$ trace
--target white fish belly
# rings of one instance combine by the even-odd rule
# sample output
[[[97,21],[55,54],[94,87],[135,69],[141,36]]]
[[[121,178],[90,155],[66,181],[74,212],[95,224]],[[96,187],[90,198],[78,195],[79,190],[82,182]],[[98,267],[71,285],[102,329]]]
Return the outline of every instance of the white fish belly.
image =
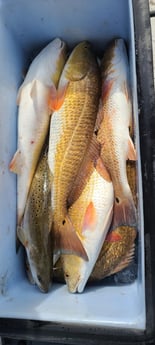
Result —
[[[92,271],[98,257],[108,231],[112,219],[113,209],[113,204],[114,196],[112,182],[108,182],[105,180],[95,171],[96,177],[94,187],[94,192],[92,197],[92,201],[96,210],[97,216],[97,222],[96,226],[94,230],[88,228],[84,232],[85,240],[84,238],[83,244],[88,256],[89,261],[83,261],[80,271],[80,280],[77,289],[78,292],[82,292]]]
[[[84,213],[91,201],[95,209],[96,215],[96,224],[92,229],[91,225],[84,229],[81,236],[84,236],[84,239],[80,238],[89,258],[89,261],[84,261],[82,258],[76,257],[68,265],[69,259],[68,257],[65,264],[65,255],[63,258],[63,265],[66,270],[69,277],[67,280],[68,287],[71,292],[82,292],[92,271],[97,259],[101,249],[104,241],[112,219],[114,195],[112,182],[108,182],[101,177],[95,169],[89,181],[90,190],[92,190],[92,184],[93,186],[93,192],[86,194],[84,190],[81,194],[85,193],[87,204]],[[76,273],[74,268],[71,264],[76,265]],[[78,201],[80,204],[80,199],[84,196],[81,195]],[[90,197],[86,198],[90,193]]]
[[[36,112],[33,101],[30,95],[31,85],[25,85],[22,91],[22,95],[21,102],[19,108],[18,134],[18,149],[20,153],[21,159],[20,157],[21,165],[21,170],[18,175],[17,182],[17,190],[18,196],[17,201],[18,217],[22,216],[25,206],[29,189],[34,172],[41,152],[42,146],[46,137],[49,125],[50,118],[46,103],[44,100],[44,95],[46,99],[46,91],[42,87],[42,94],[40,98],[40,105],[37,106],[40,107],[40,111]]]

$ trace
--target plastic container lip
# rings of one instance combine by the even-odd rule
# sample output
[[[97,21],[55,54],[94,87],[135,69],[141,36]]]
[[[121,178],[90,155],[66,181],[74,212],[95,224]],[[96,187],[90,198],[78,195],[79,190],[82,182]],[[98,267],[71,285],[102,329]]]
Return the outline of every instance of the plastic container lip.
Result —
[[[91,326],[125,328],[141,330],[145,330],[145,296],[144,273],[144,253],[141,174],[139,142],[137,96],[136,85],[134,37],[132,2],[120,0],[117,4],[111,0],[97,0],[94,6],[87,1],[83,2],[81,0],[72,6],[72,0],[66,0],[65,10],[61,2],[46,2],[46,6],[42,0],[37,1],[37,12],[36,8],[36,1],[6,1],[2,0],[0,8],[0,40],[2,48],[0,52],[0,71],[1,79],[0,92],[1,108],[5,114],[5,119],[0,118],[0,145],[2,152],[1,160],[2,174],[0,181],[1,214],[0,221],[2,231],[0,237],[0,260],[1,264],[0,269],[0,317],[49,321],[67,323],[74,325],[86,324]],[[120,287],[99,287],[87,288],[83,295],[69,295],[65,286],[54,285],[49,295],[44,295],[28,283],[24,273],[22,253],[16,255],[14,241],[15,236],[16,206],[16,178],[8,172],[8,164],[16,146],[16,121],[17,117],[16,100],[16,93],[21,80],[21,71],[30,55],[33,45],[37,46],[45,44],[55,36],[59,36],[69,42],[70,46],[83,39],[88,39],[94,43],[95,48],[99,50],[100,45],[105,46],[108,41],[115,37],[122,37],[126,40],[129,52],[131,83],[133,98],[133,107],[136,126],[136,141],[138,153],[138,170],[140,223],[139,260],[138,278],[133,284]],[[55,11],[54,15],[50,21],[49,12],[53,7]],[[91,24],[94,17],[98,18],[96,26]],[[62,21],[60,15],[64,10],[65,14]],[[24,7],[25,15],[21,17],[21,11]],[[8,195],[5,190],[9,190]]]

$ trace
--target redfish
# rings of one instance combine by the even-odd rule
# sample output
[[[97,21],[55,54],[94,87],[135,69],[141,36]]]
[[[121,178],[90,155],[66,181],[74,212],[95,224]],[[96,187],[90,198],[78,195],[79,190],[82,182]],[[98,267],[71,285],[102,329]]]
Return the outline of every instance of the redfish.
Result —
[[[89,43],[84,41],[76,46],[69,57],[67,61],[61,76],[58,87],[57,98],[51,100],[51,106],[55,111],[51,119],[49,146],[49,155],[48,159],[51,172],[53,176],[52,197],[53,223],[53,228],[55,240],[55,250],[61,253],[75,253],[88,260],[87,254],[82,245],[80,240],[76,234],[74,226],[68,214],[68,198],[70,194],[84,156],[86,153],[93,134],[93,131],[97,113],[100,90],[100,81],[98,65]]]
[[[32,62],[30,66],[24,81],[19,90],[17,100],[19,106],[18,115],[18,148],[9,166],[10,171],[18,174],[17,181],[17,222],[19,226],[21,223],[31,183],[46,136],[49,129],[51,110],[49,106],[49,100],[52,94],[56,94],[56,89],[62,69],[65,63],[66,57],[65,49],[66,50],[64,42],[57,38],[47,45],[36,57]]]
[[[90,277],[90,281],[100,280],[104,278],[120,271],[128,266],[132,261],[134,257],[135,253],[135,239],[137,235],[137,231],[136,227],[122,226],[112,230],[112,231],[108,233],[93,271]],[[132,193],[135,204],[137,207],[137,177],[136,166],[135,161],[127,161],[127,174],[128,180]]]
[[[93,172],[89,178],[79,198],[69,209],[69,216],[84,247],[87,253],[89,261],[86,261],[79,257],[74,255],[62,255],[61,257],[64,273],[64,277],[70,292],[82,292],[93,269],[103,244],[111,222],[113,213],[113,206],[114,196],[112,183],[108,175],[106,181],[102,176],[102,164],[99,158],[96,168],[94,168]]]
[[[107,234],[99,255],[92,271],[89,277],[88,282],[93,282],[104,279],[104,278],[120,271],[125,268],[131,263],[134,258],[135,252],[135,239],[137,235],[137,229],[134,227],[125,226],[121,226],[113,230]],[[69,271],[67,271],[67,266],[65,272],[66,275],[64,280],[63,264],[62,259],[65,263],[65,255],[60,259],[59,259],[54,268],[54,278],[56,281],[63,282],[71,279],[69,276],[69,274],[74,277],[75,273],[79,268],[79,264],[77,270],[75,264],[76,264],[75,259],[70,258],[71,264],[68,257],[68,265]],[[135,204],[137,206],[137,185],[136,166],[135,161],[127,161],[127,174],[129,183],[132,193]],[[71,285],[70,289],[75,288],[73,277],[69,286]],[[72,272],[70,267],[72,267]]]
[[[96,134],[97,139],[101,146],[101,157],[104,165],[111,177],[114,189],[115,198],[113,220],[111,225],[111,229],[126,225],[129,226],[135,226],[137,220],[136,215],[136,211],[126,172],[126,163],[127,159],[136,160],[136,152],[131,138],[129,134],[129,129],[132,125],[132,112],[131,97],[129,83],[129,64],[125,45],[123,39],[115,39],[107,49],[104,55],[101,66],[102,78],[102,92],[100,106],[100,115],[102,118],[101,124]]]

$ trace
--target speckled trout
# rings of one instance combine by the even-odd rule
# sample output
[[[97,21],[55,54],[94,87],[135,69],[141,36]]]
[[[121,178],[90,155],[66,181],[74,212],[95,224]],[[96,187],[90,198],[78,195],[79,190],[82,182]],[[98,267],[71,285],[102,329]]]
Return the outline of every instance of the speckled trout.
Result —
[[[18,148],[9,166],[10,170],[18,174],[17,183],[17,219],[18,225],[21,225],[23,215],[30,186],[46,136],[49,129],[51,110],[49,104],[49,100],[56,94],[56,90],[61,72],[66,60],[65,47],[65,43],[57,38],[47,45],[36,57],[32,62],[30,66],[24,81],[19,90],[17,100],[19,106],[18,117]]]
[[[53,176],[52,198],[53,220],[53,227],[55,239],[55,250],[64,253],[75,253],[88,260],[87,254],[76,234],[74,227],[68,214],[68,209],[67,201],[84,156],[87,150],[92,137],[97,112],[100,89],[100,81],[98,65],[89,43],[84,41],[75,47],[66,63],[59,82],[57,98],[56,100],[51,99],[51,106],[56,109],[51,119],[49,147],[49,155],[48,159],[51,172]]]
[[[49,169],[47,160],[48,154],[48,150],[47,145],[43,150],[35,173],[32,182],[30,189],[29,195],[27,200],[23,220],[21,226],[17,228],[17,232],[19,240],[20,240],[25,248],[27,256],[28,268],[28,276],[30,276],[32,281],[36,284],[42,292],[48,292],[52,277],[52,237],[51,232],[52,220],[51,197],[52,177]]]
[[[123,39],[115,39],[107,49],[103,58],[101,67],[102,75],[102,91],[100,109],[100,113],[103,119],[97,134],[97,139],[101,146],[101,156],[105,167],[110,174],[114,187],[115,198],[114,207],[114,212],[111,230],[121,225],[136,226],[136,211],[131,191],[128,183],[126,171],[126,163],[127,159],[136,160],[136,152],[131,138],[129,134],[129,129],[132,123],[132,111],[131,98],[129,86],[129,65],[125,45]]]

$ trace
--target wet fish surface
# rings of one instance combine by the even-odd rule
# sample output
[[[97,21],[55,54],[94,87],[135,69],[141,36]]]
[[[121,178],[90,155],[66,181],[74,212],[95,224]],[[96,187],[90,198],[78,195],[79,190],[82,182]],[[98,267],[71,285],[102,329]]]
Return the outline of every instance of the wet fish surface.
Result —
[[[75,253],[88,260],[87,254],[76,234],[74,227],[68,215],[68,206],[67,201],[79,169],[83,158],[87,150],[92,137],[95,122],[97,113],[100,89],[100,81],[98,64],[94,55],[88,42],[81,42],[73,50],[65,66],[59,82],[58,91],[58,95],[56,100],[50,100],[56,110],[53,114],[51,121],[49,147],[49,165],[53,178],[52,202],[53,214],[53,225],[55,240],[55,249],[62,253]]]
[[[103,119],[97,134],[97,139],[101,146],[101,154],[102,160],[111,177],[114,187],[115,199],[113,220],[111,225],[111,229],[126,225],[129,226],[136,226],[137,219],[136,215],[136,211],[130,187],[128,183],[126,171],[126,163],[127,159],[136,160],[136,152],[131,138],[129,134],[129,129],[132,125],[132,111],[130,90],[129,83],[129,65],[125,45],[123,39],[116,39],[111,44],[105,53],[101,64],[102,80],[102,91],[100,109],[100,113]]]
[[[110,225],[113,212],[113,204],[114,196],[112,183],[110,179],[105,180],[95,168],[78,200],[69,208],[69,216],[86,251],[88,256],[88,261],[83,260],[83,258],[73,255],[62,255],[61,258],[63,267],[64,275],[69,291],[73,293],[76,292],[82,292],[92,271],[98,257]]]
[[[48,165],[48,146],[45,146],[42,153],[34,176],[32,182],[29,195],[27,201],[26,205],[23,219],[22,224],[17,230],[18,237],[22,243],[25,248],[27,256],[27,270],[28,276],[30,281],[36,284],[42,292],[48,292],[51,283],[53,268],[53,264],[52,260],[53,254],[52,227],[52,216],[51,199],[52,181],[52,177]]]
[[[51,95],[56,93],[56,89],[62,69],[65,63],[66,57],[66,46],[64,42],[59,39],[55,39],[44,48],[31,63],[25,79],[18,92],[17,101],[19,106],[18,115],[18,148],[11,161],[9,166],[9,170],[17,174],[17,224],[21,225],[26,203],[31,183],[43,145],[49,129],[51,110],[49,106],[49,102]]]

